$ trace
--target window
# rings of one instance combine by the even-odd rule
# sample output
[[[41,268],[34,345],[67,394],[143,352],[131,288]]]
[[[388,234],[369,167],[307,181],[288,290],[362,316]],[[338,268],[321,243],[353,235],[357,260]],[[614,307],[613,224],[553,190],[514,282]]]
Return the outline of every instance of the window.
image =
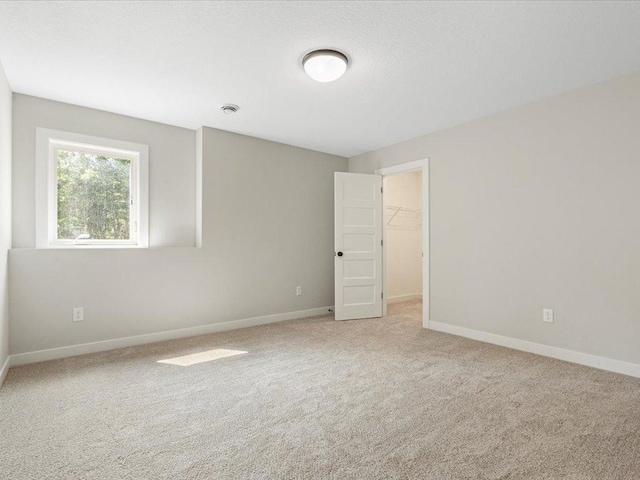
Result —
[[[36,234],[38,248],[89,247],[148,247],[148,146],[50,130],[37,129],[36,199],[37,217]]]

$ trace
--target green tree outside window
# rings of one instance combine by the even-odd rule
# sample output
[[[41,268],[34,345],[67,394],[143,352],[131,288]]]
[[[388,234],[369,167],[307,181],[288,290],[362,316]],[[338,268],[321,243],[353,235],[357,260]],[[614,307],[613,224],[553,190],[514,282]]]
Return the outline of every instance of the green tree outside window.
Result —
[[[89,153],[80,151],[73,151],[58,149],[56,153],[57,161],[57,179],[58,239],[129,240],[130,234],[131,160]]]

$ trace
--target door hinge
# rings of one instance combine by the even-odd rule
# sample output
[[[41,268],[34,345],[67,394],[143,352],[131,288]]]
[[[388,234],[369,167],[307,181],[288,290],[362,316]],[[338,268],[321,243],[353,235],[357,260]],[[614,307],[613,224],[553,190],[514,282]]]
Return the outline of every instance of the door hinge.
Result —
[[[384,242],[385,241],[381,240],[381,246],[384,246]]]
[[[382,291],[381,293],[381,298],[383,299],[384,298],[383,293]]]
[[[383,187],[381,187],[381,195],[383,192]]]

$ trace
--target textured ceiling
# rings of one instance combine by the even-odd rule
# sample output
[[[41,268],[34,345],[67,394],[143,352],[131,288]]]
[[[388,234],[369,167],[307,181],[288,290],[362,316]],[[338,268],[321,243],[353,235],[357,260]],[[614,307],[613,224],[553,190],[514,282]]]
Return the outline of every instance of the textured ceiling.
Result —
[[[565,91],[640,69],[640,3],[624,2],[151,2],[0,2],[0,57],[14,91],[190,128],[205,125],[332,153],[351,156]],[[353,62],[344,77],[325,85],[307,78],[299,64],[303,54],[324,46],[344,51]],[[239,114],[223,116],[218,107],[225,102],[240,104]]]

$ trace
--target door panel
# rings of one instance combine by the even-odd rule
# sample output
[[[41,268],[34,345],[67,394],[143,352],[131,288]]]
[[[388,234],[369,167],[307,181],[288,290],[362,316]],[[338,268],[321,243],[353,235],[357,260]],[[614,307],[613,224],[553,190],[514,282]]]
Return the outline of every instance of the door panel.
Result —
[[[344,279],[370,279],[375,277],[375,260],[357,260],[343,259]]]
[[[335,320],[378,317],[382,316],[382,249],[381,245],[382,233],[382,209],[381,176],[371,175],[336,172],[335,178]]]

